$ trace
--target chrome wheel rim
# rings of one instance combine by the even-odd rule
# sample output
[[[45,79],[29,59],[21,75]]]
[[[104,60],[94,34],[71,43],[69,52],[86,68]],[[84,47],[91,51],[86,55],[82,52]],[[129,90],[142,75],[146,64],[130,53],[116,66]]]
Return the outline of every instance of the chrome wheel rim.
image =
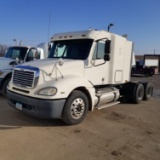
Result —
[[[138,98],[140,101],[143,97],[143,89],[140,89],[138,93]]]
[[[72,118],[77,119],[81,118],[84,113],[85,109],[85,104],[83,99],[79,98],[76,99],[72,102],[70,111]]]

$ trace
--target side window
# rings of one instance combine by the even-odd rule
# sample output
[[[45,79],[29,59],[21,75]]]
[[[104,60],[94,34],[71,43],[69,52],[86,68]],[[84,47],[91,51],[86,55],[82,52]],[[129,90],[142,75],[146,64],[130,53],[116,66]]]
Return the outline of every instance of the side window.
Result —
[[[26,62],[38,59],[40,59],[40,52],[38,52],[38,50],[33,48],[31,49],[30,50],[28,53],[26,60]]]
[[[105,42],[101,42],[103,41],[97,43],[93,54],[93,59],[92,57],[93,60],[100,59],[104,59],[104,56],[105,52],[104,54],[105,48]]]

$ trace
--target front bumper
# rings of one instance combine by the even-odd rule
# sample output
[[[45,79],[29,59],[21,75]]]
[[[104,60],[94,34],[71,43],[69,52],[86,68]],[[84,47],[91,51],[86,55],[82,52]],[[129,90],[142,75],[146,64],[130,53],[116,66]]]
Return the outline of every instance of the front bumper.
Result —
[[[9,105],[16,109],[18,108],[16,104],[18,104],[17,103],[21,105],[21,108],[18,109],[23,112],[24,112],[33,116],[39,117],[42,118],[61,118],[61,116],[66,99],[54,100],[48,100],[33,98],[25,96],[12,92],[8,90],[7,91],[7,96]]]

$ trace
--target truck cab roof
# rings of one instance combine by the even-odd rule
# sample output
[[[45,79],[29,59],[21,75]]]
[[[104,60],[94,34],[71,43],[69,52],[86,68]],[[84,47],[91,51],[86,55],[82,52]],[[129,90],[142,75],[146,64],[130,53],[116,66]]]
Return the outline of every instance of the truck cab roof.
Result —
[[[91,29],[91,30],[78,31],[72,32],[68,32],[55,34],[51,37],[51,41],[63,40],[66,39],[64,40],[80,39],[94,39],[95,41],[101,39],[105,38],[104,39],[107,37],[109,39],[111,39],[111,36],[120,36],[113,33],[103,30],[95,30]],[[126,39],[125,37],[122,38]]]

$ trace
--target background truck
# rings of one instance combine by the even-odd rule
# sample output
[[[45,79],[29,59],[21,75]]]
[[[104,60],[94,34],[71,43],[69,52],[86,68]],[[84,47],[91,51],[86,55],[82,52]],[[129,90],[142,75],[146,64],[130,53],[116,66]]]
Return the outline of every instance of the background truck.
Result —
[[[95,109],[100,109],[112,106],[118,104],[122,100],[127,100],[135,103],[139,103],[143,100],[147,100],[151,97],[153,89],[152,84],[145,82],[131,82],[130,80],[132,61],[132,52],[133,54],[132,42],[129,41],[124,37],[102,30],[101,31],[95,30],[89,30],[85,31],[73,32],[55,34],[51,39],[52,47],[48,58],[40,61],[31,62],[17,66],[14,69],[12,79],[7,88],[8,103],[14,108],[31,115],[43,118],[61,118],[66,123],[72,125],[82,122],[86,115],[88,110],[92,111]]]
[[[27,62],[38,59],[42,59],[47,58],[48,54],[48,53],[44,47],[44,45],[43,43],[38,46],[38,47],[20,46],[15,46],[9,47],[5,55],[3,55],[5,56],[0,58],[0,91],[5,97],[6,93],[6,88],[11,78],[13,68],[17,65],[22,63]]]
[[[155,70],[154,67],[149,67],[141,65],[134,65],[136,66],[132,66],[131,75],[138,75],[136,74],[140,75],[138,74],[143,75],[147,76],[145,77],[149,76],[153,76],[155,74]]]

